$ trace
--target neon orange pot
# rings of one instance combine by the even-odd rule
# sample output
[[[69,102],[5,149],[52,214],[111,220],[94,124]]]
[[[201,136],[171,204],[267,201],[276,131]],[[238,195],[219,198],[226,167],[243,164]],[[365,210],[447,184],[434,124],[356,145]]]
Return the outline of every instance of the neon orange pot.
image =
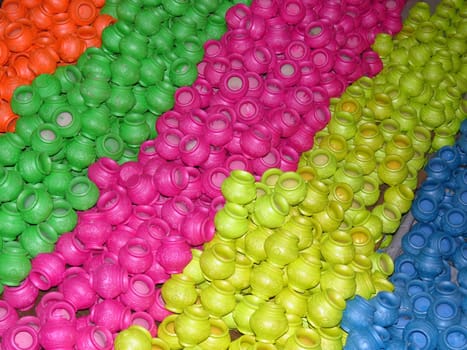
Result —
[[[43,5],[45,9],[49,12],[54,14],[63,13],[66,11],[69,5],[69,0],[43,0]]]
[[[62,37],[58,40],[57,46],[57,50],[58,54],[62,61],[69,63],[75,62],[79,57],[86,49],[86,45],[84,41],[80,38],[75,35],[66,36]]]
[[[62,13],[58,13],[54,15],[52,19],[53,21],[52,32],[54,36],[58,38],[59,37],[72,34],[76,31],[77,27],[76,23],[72,20],[68,13],[64,12]]]
[[[72,0],[69,5],[68,12],[73,21],[79,26],[90,25],[94,22],[98,15],[98,11],[95,4],[90,0]]]
[[[33,29],[20,22],[13,22],[6,26],[4,34],[5,38],[5,42],[10,51],[15,52],[23,52],[29,49],[32,44],[34,37]]]
[[[32,71],[37,75],[45,73],[52,74],[55,72],[59,58],[55,51],[47,48],[40,48],[33,50],[30,54],[30,59],[29,66]]]
[[[20,53],[10,56],[10,68],[11,68],[15,71],[18,76],[28,81],[29,82],[33,80],[35,76],[34,72],[29,68],[29,55],[25,53]]]
[[[96,29],[92,26],[83,26],[79,28],[78,29],[77,34],[79,38],[83,40],[85,43],[87,48],[88,47],[99,47],[101,44],[101,40],[97,33]]]
[[[24,17],[26,17],[27,9],[23,4],[21,0],[5,0],[7,1],[3,1],[2,7],[6,14],[9,20],[12,22]]]

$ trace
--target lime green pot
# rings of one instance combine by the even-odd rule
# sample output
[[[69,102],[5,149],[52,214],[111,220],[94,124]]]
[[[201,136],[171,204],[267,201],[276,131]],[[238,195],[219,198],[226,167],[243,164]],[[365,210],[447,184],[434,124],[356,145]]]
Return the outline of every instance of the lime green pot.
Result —
[[[280,175],[276,185],[273,190],[283,195],[286,199],[290,206],[294,206],[302,202],[306,195],[307,190],[305,181],[298,173],[294,172],[285,172]]]
[[[315,169],[318,179],[322,179],[321,180],[330,178],[336,172],[337,166],[337,162],[336,158],[333,153],[332,153],[326,149],[320,148],[316,148],[306,154],[307,160],[308,165]]]
[[[250,319],[250,325],[258,341],[263,343],[272,344],[282,335],[288,330],[288,321],[285,314],[285,310],[282,306],[272,302],[265,302],[259,306],[259,307],[252,315]]]
[[[245,234],[248,230],[250,223],[248,217],[248,210],[242,205],[231,202],[227,202],[222,209],[217,212],[214,219],[214,223],[216,228],[216,232],[223,237],[229,239],[234,239],[239,238]]]
[[[329,201],[328,197],[329,193],[329,189],[327,185],[321,181],[317,179],[313,179],[307,183],[307,193],[304,199],[298,206],[300,212],[304,215],[309,216],[320,211],[327,205]]]
[[[273,264],[279,267],[283,267],[287,265],[293,261],[298,257],[299,251],[298,243],[299,241],[298,237],[292,233],[288,231],[278,229],[265,240],[264,247],[268,261]]]
[[[410,208],[415,196],[413,190],[407,185],[402,183],[402,184],[397,185],[389,187],[384,193],[384,200],[386,203],[390,203],[394,205],[398,208],[401,213],[406,213]]]
[[[349,234],[351,237],[354,250],[354,257],[357,255],[361,255],[370,256],[374,252],[375,246],[372,235],[370,231],[367,227],[359,225],[359,226],[355,225],[349,230]]]
[[[282,194],[275,192],[265,195],[256,199],[254,211],[252,217],[253,221],[257,224],[269,228],[276,228],[281,226],[285,221],[290,209],[290,206],[286,198]]]
[[[235,270],[235,262],[236,254],[234,249],[229,245],[222,243],[217,243],[205,249],[200,257],[200,267],[205,278],[210,281],[215,280],[222,280],[231,276]]]
[[[163,300],[164,298],[165,306],[169,311],[180,313],[184,308],[194,304],[198,297],[197,289],[196,290],[194,281],[188,277],[182,274],[173,274],[163,285],[161,289],[161,293]]]
[[[307,311],[307,320],[314,328],[325,328],[337,326],[341,321],[345,307],[345,299],[341,294],[333,289],[322,290],[311,295],[308,300]]]
[[[206,350],[216,349],[221,350],[227,350],[231,343],[231,338],[230,334],[229,329],[226,323],[220,319],[210,318],[209,320],[211,328],[210,334],[207,339],[198,344],[200,348]]]
[[[221,190],[226,200],[226,201],[242,205],[245,205],[251,202],[256,198],[256,194],[255,179],[252,174],[246,171],[236,169],[238,170],[233,170],[230,174],[230,176],[225,179],[221,186]]]
[[[347,154],[348,150],[348,144],[346,139],[342,135],[336,134],[328,134],[330,135],[323,136],[320,140],[319,145],[320,147],[329,151],[333,154],[337,162],[339,162],[345,158]]]
[[[262,262],[258,265],[255,265],[252,270],[250,279],[251,293],[265,300],[267,300],[275,296],[283,289],[284,285],[284,280],[283,273],[282,269],[270,263],[267,260]]]
[[[355,273],[353,269],[348,265],[340,264],[330,264],[327,268],[323,270],[321,275],[320,282],[320,288],[323,290],[329,289],[333,289],[337,291],[344,299],[348,299],[354,296],[356,288],[355,277]]]
[[[308,253],[300,253],[297,259],[290,263],[286,268],[286,272],[288,281],[288,285],[295,290],[303,293],[307,290],[313,288],[317,286],[320,280],[322,267],[321,262],[318,256]]]
[[[382,182],[386,183],[390,186],[394,186],[400,184],[405,180],[408,175],[408,168],[405,161],[398,155],[393,154],[386,156],[378,167],[378,175]]]
[[[274,299],[277,304],[281,305],[285,308],[287,315],[292,314],[298,316],[300,319],[306,316],[306,309],[307,305],[308,293],[301,292],[294,289],[290,285],[283,288],[283,289]]]
[[[414,153],[413,146],[411,140],[407,135],[403,134],[396,134],[386,143],[385,152],[386,155],[396,155],[400,156],[403,160],[407,162],[413,157]]]
[[[337,327],[321,328],[317,329],[321,339],[321,348],[328,350],[338,350],[342,349],[344,341],[343,342],[344,336],[344,331],[340,327],[336,326]]]
[[[236,305],[236,301],[235,294],[236,290],[231,283],[225,280],[214,280],[205,288],[201,289],[199,293],[200,301],[206,311],[212,316],[221,318],[222,317],[233,311]]]
[[[327,263],[332,264],[347,264],[351,262],[355,254],[355,251],[351,234],[348,232],[337,230],[328,233],[321,238],[320,243],[321,250],[321,254]]]
[[[340,204],[336,201],[331,200],[323,209],[323,210],[314,214],[314,219],[318,221],[320,224],[323,232],[330,232],[334,231],[339,228],[339,227],[343,221],[344,217],[344,210]]]
[[[204,309],[202,305],[195,304],[186,307],[180,315],[174,320],[175,330],[179,339],[180,344],[185,347],[196,345],[206,340],[210,336],[211,326],[209,320],[209,313]]]

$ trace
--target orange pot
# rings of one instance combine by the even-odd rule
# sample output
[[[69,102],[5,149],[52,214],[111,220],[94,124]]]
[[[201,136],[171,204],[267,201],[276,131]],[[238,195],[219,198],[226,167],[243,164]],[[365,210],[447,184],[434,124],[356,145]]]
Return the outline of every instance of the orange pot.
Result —
[[[68,12],[70,16],[77,25],[82,26],[87,25],[91,25],[98,16],[98,11],[93,1],[89,0],[72,0],[68,8]]]
[[[29,49],[32,44],[34,38],[34,34],[32,28],[26,25],[21,22],[14,22],[7,25],[4,32],[5,42],[10,51],[15,52],[23,52]]]
[[[49,12],[55,14],[66,12],[69,5],[69,0],[43,0],[43,5],[47,10]]]
[[[86,43],[80,38],[75,35],[72,35],[59,38],[57,45],[57,51],[59,56],[63,62],[70,63],[75,62],[84,51],[86,48]]]
[[[29,54],[27,53],[18,53],[14,55],[13,55],[10,60],[10,66],[16,73],[20,78],[22,78],[28,82],[30,82],[35,78],[35,74],[34,73],[29,67]]]
[[[77,34],[79,38],[83,40],[85,43],[87,48],[88,47],[99,47],[101,44],[101,40],[97,33],[96,29],[92,26],[83,26],[79,28],[78,29]]]
[[[27,84],[28,82],[24,79],[20,77],[15,74],[14,70],[10,70],[1,78],[0,83],[0,98],[4,99],[5,100],[10,101],[12,97],[14,91],[18,86]]]
[[[46,73],[51,74],[55,72],[59,58],[59,57],[54,50],[47,48],[38,48],[30,53],[29,68],[37,75]]]
[[[57,40],[53,34],[49,31],[41,31],[41,32],[37,34],[35,41],[34,39],[35,47],[41,47],[45,48],[48,47],[53,49],[57,52]]]
[[[77,27],[76,23],[72,20],[67,12],[64,12],[56,14],[53,17],[53,21],[52,32],[56,38],[63,36],[72,34],[72,33],[76,32]]]
[[[38,29],[45,30],[49,30],[53,24],[53,13],[51,13],[42,5],[44,4],[41,4],[35,7],[34,7],[30,10],[30,14],[29,16],[34,24]]]
[[[11,22],[15,21],[20,18],[26,17],[27,11],[27,9],[22,2],[23,1],[17,0],[7,0],[3,1],[2,7],[6,14],[8,18]]]

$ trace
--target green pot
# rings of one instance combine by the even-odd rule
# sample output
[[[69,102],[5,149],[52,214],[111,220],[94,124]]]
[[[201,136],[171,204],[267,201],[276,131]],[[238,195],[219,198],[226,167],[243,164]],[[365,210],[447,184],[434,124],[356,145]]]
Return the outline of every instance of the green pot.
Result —
[[[163,299],[165,303],[165,307],[170,311],[180,313],[187,307],[194,304],[198,297],[198,294],[193,280],[188,277],[181,274],[173,274],[163,285],[161,288],[161,294]]]
[[[345,299],[341,294],[333,289],[327,289],[327,290],[316,292],[309,297],[307,307],[307,320],[314,328],[326,328],[338,326],[342,318],[345,305]]]
[[[265,302],[259,306],[259,307],[252,315],[250,319],[250,324],[257,340],[263,343],[272,344],[288,330],[288,321],[285,314],[285,309],[281,306],[272,302]]]
[[[184,308],[182,313],[174,320],[175,329],[181,345],[185,347],[197,345],[205,340],[209,337],[211,329],[209,318],[209,314],[200,304],[194,304]]]
[[[231,276],[235,270],[235,256],[236,258],[235,250],[227,244],[217,243],[205,249],[200,257],[200,265],[204,276],[208,281],[225,279]]]

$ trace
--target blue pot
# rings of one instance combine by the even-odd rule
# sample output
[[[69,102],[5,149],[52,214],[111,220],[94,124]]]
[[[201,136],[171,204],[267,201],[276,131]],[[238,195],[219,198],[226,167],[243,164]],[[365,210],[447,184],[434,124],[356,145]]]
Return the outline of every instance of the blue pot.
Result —
[[[428,179],[433,179],[442,182],[447,181],[451,175],[451,170],[448,165],[447,162],[439,157],[435,156],[429,160],[424,170],[425,170]]]
[[[411,296],[410,298],[412,306],[412,310],[415,318],[420,319],[425,319],[428,312],[428,311],[433,303],[434,302],[434,298],[427,292],[420,292]]]
[[[456,147],[448,146],[444,146],[438,150],[436,154],[437,156],[446,162],[447,166],[451,169],[456,169],[461,163],[461,156],[459,151]]]
[[[464,133],[460,135],[460,137],[456,140],[457,145],[462,152],[467,153],[467,134]]]
[[[430,322],[426,320],[416,319],[407,324],[405,329],[403,333],[403,338],[408,347],[412,349],[427,350],[435,350],[437,346],[438,340],[438,331],[436,327]]]
[[[406,274],[410,279],[414,279],[418,276],[418,272],[416,267],[415,266],[415,257],[412,255],[408,253],[403,253],[398,257],[396,258],[394,272],[396,273],[400,272]]]
[[[459,350],[467,348],[467,327],[460,325],[455,325],[447,328],[441,332],[438,338],[438,350]]]
[[[411,211],[414,217],[417,221],[426,223],[434,221],[438,215],[438,210],[439,202],[434,197],[426,195],[420,194],[414,200],[412,204]]]
[[[443,298],[447,298],[455,302],[456,305],[460,306],[462,305],[462,301],[464,297],[461,292],[458,285],[449,280],[439,282],[434,285],[433,294],[434,299]]]
[[[437,231],[429,236],[427,245],[431,248],[438,251],[441,256],[445,259],[448,259],[455,251],[459,243],[451,236],[442,231]]]
[[[467,234],[467,213],[463,210],[459,208],[452,208],[445,212],[441,221],[441,224],[444,231],[452,236],[461,236]]]
[[[341,322],[341,328],[348,332],[363,327],[368,327],[372,325],[374,321],[374,314],[376,310],[374,306],[368,301],[364,298],[357,294],[353,299],[347,301],[346,305]]]
[[[385,291],[380,291],[375,297],[370,300],[371,305],[375,308],[374,317],[374,324],[383,327],[387,327],[395,323],[399,315],[399,308],[401,304],[401,299],[399,295],[394,293]]]
[[[411,297],[419,293],[425,292],[429,292],[431,288],[431,284],[433,284],[428,281],[417,279],[413,279],[407,283],[406,290],[407,294]]]
[[[403,237],[401,242],[402,250],[407,253],[414,255],[418,255],[423,248],[427,245],[429,237],[422,231],[415,230],[411,230],[406,234]]]
[[[427,196],[431,197],[439,203],[440,202],[441,202],[445,194],[445,192],[444,183],[439,181],[435,179],[426,179],[421,185],[419,189],[417,191],[417,197],[423,196]]]
[[[421,250],[420,254],[415,257],[415,267],[421,279],[432,280],[442,272],[444,268],[443,261],[441,255],[435,250],[426,246],[425,248]]]
[[[427,313],[427,317],[439,330],[443,330],[449,327],[460,323],[462,315],[461,309],[454,300],[446,297],[442,298],[439,298],[434,301]]]

